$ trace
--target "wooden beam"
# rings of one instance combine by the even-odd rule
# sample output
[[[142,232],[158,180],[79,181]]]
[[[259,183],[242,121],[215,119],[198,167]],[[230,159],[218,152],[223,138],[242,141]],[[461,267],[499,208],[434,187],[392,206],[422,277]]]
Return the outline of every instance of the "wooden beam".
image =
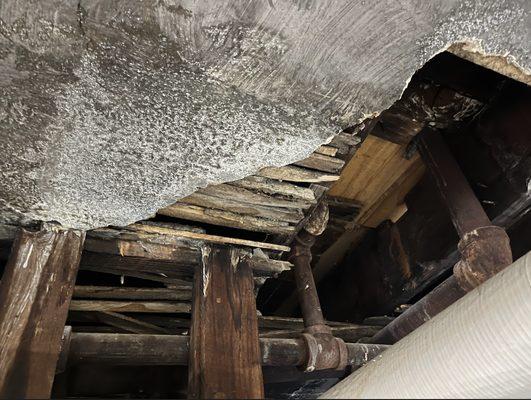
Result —
[[[294,230],[294,227],[286,222],[256,217],[248,215],[239,214],[232,212],[207,208],[190,205],[182,203],[176,203],[158,211],[159,214],[173,217],[206,223],[214,225],[226,226],[239,229],[276,234],[288,234]]]
[[[301,203],[305,205],[308,203],[313,205],[316,201],[313,191],[310,189],[298,186],[294,184],[286,182],[280,182],[277,180],[259,176],[250,176],[241,180],[230,183],[230,185],[241,187],[251,190],[265,193],[270,195],[287,197],[291,199],[300,200],[305,203]],[[309,206],[303,207],[300,208],[306,208]]]
[[[84,241],[84,233],[71,230],[62,230],[47,227],[35,233],[21,229],[14,241],[11,255],[5,269],[0,286],[0,398],[49,398],[51,391],[60,349],[60,345]]]
[[[75,285],[73,296],[75,298],[104,299],[129,300],[171,300],[175,301],[182,300],[191,300],[191,286],[180,286],[169,288],[156,288],[134,287],[93,286],[83,285]]]
[[[101,300],[72,300],[70,304],[70,311],[90,311],[113,312],[129,312],[152,313],[189,313],[191,308],[189,303],[188,303],[153,301],[123,301]]]
[[[289,165],[282,167],[268,167],[261,169],[258,173],[259,176],[283,181],[294,182],[319,183],[322,182],[333,182],[339,180],[339,175],[331,174]]]
[[[253,286],[252,272],[245,255],[241,250],[217,246],[203,249],[203,261],[195,276],[193,295],[193,308],[191,329],[188,398],[263,398],[264,394],[256,308]]]

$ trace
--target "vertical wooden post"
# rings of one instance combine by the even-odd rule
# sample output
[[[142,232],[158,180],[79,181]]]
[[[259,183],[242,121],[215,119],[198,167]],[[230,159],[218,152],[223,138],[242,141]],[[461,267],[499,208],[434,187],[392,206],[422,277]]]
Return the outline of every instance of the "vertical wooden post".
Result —
[[[35,233],[21,229],[14,242],[11,255],[5,269],[0,286],[0,398],[49,398],[52,386],[66,318],[85,237],[84,233],[76,231],[47,228]]]
[[[196,271],[194,285],[190,348],[188,398],[264,398],[255,298],[253,289],[254,285],[251,269],[243,252],[237,249],[220,246],[214,246],[203,249],[203,261],[200,268]]]

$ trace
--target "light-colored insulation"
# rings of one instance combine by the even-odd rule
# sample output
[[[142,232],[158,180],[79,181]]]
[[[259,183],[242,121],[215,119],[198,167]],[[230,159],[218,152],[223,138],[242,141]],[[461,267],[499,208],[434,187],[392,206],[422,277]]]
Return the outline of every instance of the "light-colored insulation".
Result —
[[[434,318],[419,328],[365,366],[325,393],[324,398],[531,398],[531,251],[505,270],[471,292]]]

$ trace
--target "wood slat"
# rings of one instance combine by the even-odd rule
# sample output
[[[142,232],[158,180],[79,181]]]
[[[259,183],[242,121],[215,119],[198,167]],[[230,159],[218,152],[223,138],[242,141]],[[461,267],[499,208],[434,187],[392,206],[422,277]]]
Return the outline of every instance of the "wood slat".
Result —
[[[139,334],[170,334],[170,331],[161,327],[115,312],[104,311],[102,312],[95,312],[97,318],[100,322],[127,332]]]
[[[225,199],[229,199],[247,204],[271,207],[275,208],[304,209],[308,207],[313,197],[304,190],[297,190],[302,188],[289,184],[281,185],[283,184],[272,185],[271,182],[265,183],[250,179],[254,177],[248,177],[243,181],[248,182],[254,182],[254,185],[251,183],[244,187],[244,185],[239,185],[235,182],[231,184],[227,184],[211,185],[206,188],[198,190],[198,193]],[[275,189],[282,190],[300,196],[305,196],[309,198],[300,198],[293,196],[288,196],[278,192],[274,191]],[[264,189],[270,188],[270,193],[264,190],[260,191],[260,187]]]
[[[288,234],[294,230],[294,227],[285,222],[277,221],[229,212],[220,210],[216,210],[184,204],[178,203],[158,211],[159,214],[168,216],[216,225],[226,226],[234,228],[276,234]]]
[[[296,223],[302,219],[304,214],[301,209],[293,208],[286,208],[274,207],[266,205],[258,205],[227,197],[220,197],[214,196],[200,192],[197,192],[178,201],[182,203],[201,207],[227,211],[238,214],[292,223]]]
[[[343,160],[329,156],[317,153],[313,153],[307,158],[303,160],[295,162],[294,165],[295,165],[320,171],[332,173],[339,173],[345,164]]]
[[[279,251],[280,252],[289,252],[290,247],[271,243],[254,241],[236,238],[199,233],[178,230],[155,226],[140,224],[129,225],[126,229],[130,229],[135,231],[153,234],[166,235],[201,241],[222,244],[235,245]]]
[[[72,300],[70,304],[70,311],[90,311],[123,312],[156,313],[188,313],[191,311],[191,307],[190,303],[172,302],[148,301],[122,301],[100,300]]]
[[[281,181],[310,183],[331,182],[337,181],[339,179],[339,175],[331,174],[324,172],[317,171],[289,165],[290,166],[278,167],[267,167],[260,170],[258,175],[263,177],[280,180]]]
[[[338,153],[338,149],[334,147],[325,145],[321,145],[317,150],[314,151],[317,153],[333,157]]]
[[[300,208],[307,208],[309,204],[315,204],[316,200],[313,191],[307,188],[298,186],[294,184],[286,182],[280,182],[277,180],[259,176],[252,175],[241,180],[230,183],[232,185],[245,188],[251,190],[266,193],[275,196],[281,196],[302,201],[305,206],[301,206]],[[290,204],[293,202],[290,199]]]
[[[191,286],[180,286],[172,288],[156,288],[134,287],[93,286],[83,285],[75,285],[73,298],[79,299],[88,298],[96,299],[141,300],[191,300]]]

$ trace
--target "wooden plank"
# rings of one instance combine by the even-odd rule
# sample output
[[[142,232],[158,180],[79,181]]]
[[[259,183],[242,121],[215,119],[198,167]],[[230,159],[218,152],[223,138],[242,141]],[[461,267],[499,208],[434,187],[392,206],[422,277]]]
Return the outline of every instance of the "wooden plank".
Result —
[[[333,157],[337,155],[338,149],[334,147],[325,145],[321,145],[316,151],[315,149],[315,153],[321,154]]]
[[[147,233],[173,236],[207,242],[222,244],[244,246],[256,248],[260,248],[270,250],[274,250],[282,252],[289,252],[291,247],[271,243],[254,241],[236,238],[199,233],[178,230],[141,224],[128,225],[127,229]]]
[[[168,330],[158,326],[118,313],[106,311],[102,312],[95,312],[97,319],[101,322],[120,329],[126,332],[141,334],[171,334]]]
[[[238,214],[225,211],[210,209],[179,203],[173,205],[162,209],[158,211],[158,214],[179,218],[206,223],[253,231],[277,234],[288,234],[294,230],[294,227],[284,222]]]
[[[409,160],[404,157],[406,146],[393,143],[374,136],[369,135],[344,169],[339,180],[330,189],[328,195],[332,197],[336,196],[345,199],[354,200],[365,206],[372,206],[379,198],[412,164],[418,163],[418,154]]]
[[[343,167],[345,163],[343,160],[333,157],[317,153],[312,153],[309,157],[303,160],[292,163],[295,165],[320,171],[332,173],[339,173]]]
[[[256,308],[251,270],[241,250],[214,246],[205,250],[202,266],[196,274],[193,296],[193,308],[190,347],[188,397],[193,398],[263,398],[264,394]]]
[[[188,313],[191,311],[191,307],[189,303],[175,302],[149,301],[122,301],[100,300],[72,300],[70,304],[70,311],[90,311],[123,312],[159,313]]]
[[[172,288],[156,288],[134,287],[91,286],[84,285],[76,285],[74,289],[73,298],[111,299],[128,300],[191,300],[191,286],[183,286]]]
[[[82,232],[45,227],[42,231],[33,233],[21,229],[16,238],[0,284],[0,398],[49,398],[57,364],[63,332],[85,236]]]
[[[258,175],[263,177],[280,180],[280,181],[312,183],[329,182],[333,182],[339,179],[338,175],[326,173],[289,165],[290,166],[278,167],[268,167],[261,169],[258,173]]]
[[[305,201],[305,204],[309,203],[313,205],[316,201],[313,191],[307,188],[298,186],[294,184],[286,182],[280,182],[277,180],[259,176],[252,175],[241,180],[230,183],[232,185],[269,194],[278,196],[279,195],[294,199]]]
[[[300,199],[294,196],[287,197],[285,196],[279,196],[280,192],[267,192],[261,193],[260,191],[252,190],[260,186],[255,180],[255,185],[247,188],[243,185],[231,184],[227,184],[211,185],[206,188],[199,190],[195,193],[199,193],[225,199],[229,199],[247,204],[264,206],[277,208],[300,209],[304,209],[308,207],[313,198],[303,190],[297,190],[293,188],[300,188],[287,183],[283,185],[277,182],[274,186],[270,183],[266,184],[272,189],[277,189],[285,191],[294,192],[300,196],[308,196],[310,199]],[[244,181],[254,182],[248,176]]]
[[[303,211],[297,208],[286,208],[274,207],[267,205],[258,205],[227,197],[220,197],[214,196],[200,192],[197,192],[178,201],[181,203],[207,208],[228,211],[238,214],[245,215],[273,220],[296,223],[303,218]]]

